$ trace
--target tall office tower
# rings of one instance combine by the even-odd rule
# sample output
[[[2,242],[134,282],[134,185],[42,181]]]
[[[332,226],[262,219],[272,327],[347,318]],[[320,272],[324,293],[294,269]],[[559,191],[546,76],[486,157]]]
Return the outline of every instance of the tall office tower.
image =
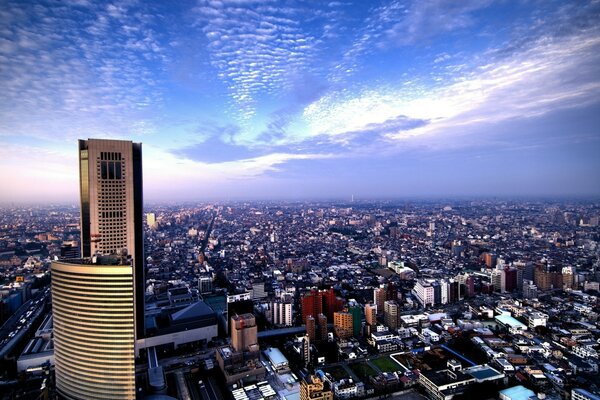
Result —
[[[156,218],[155,213],[148,213],[146,216],[146,218],[147,224],[149,228],[153,228],[156,222]]]
[[[384,303],[384,319],[385,323],[390,329],[394,330],[398,328],[399,310],[399,306],[397,302],[393,300],[389,300]]]
[[[61,397],[68,399],[135,399],[135,340],[144,335],[144,279],[141,144],[124,141],[100,140],[79,140],[81,215],[81,254],[84,259],[55,261],[51,265],[54,330],[56,386]]]
[[[353,320],[352,315],[348,312],[334,312],[334,331],[337,337],[343,339],[347,339],[353,336]]]
[[[364,308],[366,323],[371,326],[375,326],[377,323],[376,315],[377,313],[377,305],[375,304],[366,304]]]
[[[258,343],[257,338],[257,328],[254,314],[249,314],[236,315],[231,317],[231,345],[234,351],[241,352]]]
[[[317,316],[323,312],[323,308],[322,293],[316,290],[312,290],[311,292],[306,294],[302,296],[301,301],[301,307],[303,323],[306,323],[306,318],[310,315]]]
[[[362,317],[361,308],[357,303],[353,303],[355,304],[348,307],[348,311],[352,316],[352,324],[353,336],[357,338],[360,337],[362,325]]]
[[[308,335],[306,335],[301,339],[302,349],[302,357],[303,363],[305,367],[309,365],[310,363],[311,358],[310,349],[311,345],[310,344],[310,339]]]
[[[323,314],[319,314],[317,318],[318,328],[317,337],[317,341],[327,341],[328,337],[327,322],[327,317]]]
[[[384,308],[384,303],[386,300],[386,289],[383,287],[378,288],[374,289],[374,302],[376,306],[379,313],[383,314]]]
[[[316,322],[315,318],[311,315],[308,315],[306,319],[306,333],[310,340],[314,342],[316,338]]]
[[[89,259],[54,261],[51,266],[52,280],[52,301],[56,388],[63,399],[135,399],[134,278],[130,260],[114,256],[100,257]]]
[[[80,179],[81,213],[81,233],[82,257],[86,258],[98,254],[120,254],[125,251],[133,257],[134,290],[135,300],[135,330],[136,338],[144,337],[145,282],[144,271],[143,206],[142,156],[141,143],[134,143],[130,141],[89,139],[79,141]]]
[[[292,302],[285,302],[278,300],[280,301],[271,302],[270,306],[271,312],[271,321],[274,325],[279,326],[292,326],[293,321],[292,318]]]

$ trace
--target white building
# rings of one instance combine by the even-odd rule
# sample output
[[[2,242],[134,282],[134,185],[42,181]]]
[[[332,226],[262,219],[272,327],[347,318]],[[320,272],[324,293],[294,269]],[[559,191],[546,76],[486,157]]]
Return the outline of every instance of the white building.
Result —
[[[292,304],[287,302],[275,301],[277,302],[271,302],[270,307],[271,322],[275,325],[280,326],[292,326],[293,319],[292,310]]]
[[[530,312],[525,315],[526,319],[527,319],[528,327],[532,329],[537,326],[546,326],[546,324],[549,316],[541,312],[535,311],[534,312]]]
[[[413,289],[412,292],[423,307],[426,307],[434,304],[434,289],[432,285],[428,282],[424,280],[418,280]]]

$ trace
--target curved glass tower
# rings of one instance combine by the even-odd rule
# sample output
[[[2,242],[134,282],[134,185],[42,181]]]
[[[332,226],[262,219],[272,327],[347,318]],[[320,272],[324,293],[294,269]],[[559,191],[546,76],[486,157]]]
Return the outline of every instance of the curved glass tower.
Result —
[[[134,314],[134,298],[132,264],[126,260],[116,257],[99,257],[94,260],[86,260],[52,263],[52,299],[54,326],[55,368],[57,391],[66,399],[135,399]]]

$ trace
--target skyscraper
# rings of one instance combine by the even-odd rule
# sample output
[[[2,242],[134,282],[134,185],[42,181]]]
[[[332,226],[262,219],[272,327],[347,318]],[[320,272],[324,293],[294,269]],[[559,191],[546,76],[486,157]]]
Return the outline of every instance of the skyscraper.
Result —
[[[79,141],[81,214],[81,249],[82,259],[53,262],[51,267],[54,329],[56,388],[63,399],[135,399],[135,341],[144,336],[144,279],[141,144],[123,141],[89,139]]]
[[[144,337],[144,298],[145,288],[144,269],[142,153],[141,144],[128,141],[93,139],[79,140],[80,180],[81,218],[81,233],[82,257],[90,257],[96,254],[119,254],[124,251],[133,257],[135,306],[136,317],[136,338]]]

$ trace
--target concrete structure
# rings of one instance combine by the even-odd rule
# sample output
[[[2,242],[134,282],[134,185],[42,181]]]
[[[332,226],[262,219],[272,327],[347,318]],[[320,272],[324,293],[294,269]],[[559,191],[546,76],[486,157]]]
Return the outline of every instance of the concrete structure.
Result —
[[[198,279],[198,288],[200,293],[208,293],[212,292],[213,288],[212,282],[213,284],[212,276],[203,275],[205,276],[200,276]]]
[[[140,349],[166,345],[172,345],[176,348],[183,344],[195,342],[201,342],[206,343],[214,339],[218,336],[218,323],[216,314],[205,302],[199,301],[181,308],[181,307],[171,310],[161,310],[159,314],[153,315],[147,315],[148,325],[146,338],[136,340],[136,357]]]
[[[353,333],[353,317],[351,313],[345,312],[334,312],[334,331],[337,337],[342,339],[346,339],[352,337]]]
[[[507,314],[499,315],[495,317],[496,322],[508,328],[509,332],[514,334],[521,333],[527,330],[527,326],[522,323],[511,316]]]
[[[462,392],[466,386],[473,384],[476,380],[475,378],[460,371],[442,370],[438,371],[422,371],[419,377],[419,383],[425,390],[430,398],[437,400],[447,400],[451,399],[457,394]]]
[[[571,399],[574,400],[600,400],[600,395],[592,393],[587,390],[580,388],[574,388],[571,392]]]
[[[421,305],[424,307],[430,306],[434,304],[435,295],[434,294],[434,287],[428,282],[424,280],[418,280],[413,289],[412,292],[415,296]]]
[[[389,300],[384,302],[384,319],[385,325],[392,329],[397,329],[399,325],[398,324],[399,306],[397,302],[393,300]]]
[[[281,373],[289,372],[289,363],[286,357],[282,354],[280,350],[276,348],[269,348],[263,352],[269,361],[273,368],[276,372]]]
[[[375,326],[377,323],[377,305],[375,304],[366,304],[364,308],[366,323],[371,326]]]
[[[314,342],[316,339],[316,322],[315,318],[311,315],[308,315],[306,319],[306,333],[310,341]]]
[[[82,258],[91,257],[97,254],[105,255],[125,253],[132,257],[135,309],[135,339],[144,337],[144,300],[145,290],[144,267],[142,152],[141,144],[129,141],[93,139],[79,140],[81,227],[81,236]]]
[[[243,351],[253,345],[257,345],[257,328],[254,315],[250,314],[243,314],[241,315],[236,315],[231,317],[231,346],[236,351]]]
[[[524,387],[524,386],[520,385],[505,389],[499,392],[499,400],[529,400],[537,398],[537,397],[533,391]]]
[[[81,263],[56,261],[52,263],[52,287],[55,357],[56,387],[61,396],[67,399],[135,399],[135,388],[134,277],[132,264],[128,260],[115,257],[98,257],[93,260],[80,260]]]
[[[145,289],[143,236],[142,161],[141,144],[128,141],[90,139],[78,141],[81,215],[81,260],[58,261],[51,264],[53,303],[56,387],[61,397],[68,399],[105,399],[110,398],[135,399],[135,373],[134,356],[136,339],[144,338],[144,303]]]
[[[333,400],[333,393],[328,382],[323,381],[321,378],[316,375],[308,375],[301,379],[300,388],[300,400]]]
[[[271,320],[272,323],[277,326],[292,326],[293,322],[292,305],[290,302],[275,301],[277,302],[271,302],[270,306]]]
[[[233,315],[230,320],[231,332],[231,346],[225,346],[217,349],[216,358],[220,368],[224,375],[228,386],[241,383],[247,383],[265,378],[266,370],[259,358],[259,348],[257,338],[257,328],[254,315],[252,314]]]

